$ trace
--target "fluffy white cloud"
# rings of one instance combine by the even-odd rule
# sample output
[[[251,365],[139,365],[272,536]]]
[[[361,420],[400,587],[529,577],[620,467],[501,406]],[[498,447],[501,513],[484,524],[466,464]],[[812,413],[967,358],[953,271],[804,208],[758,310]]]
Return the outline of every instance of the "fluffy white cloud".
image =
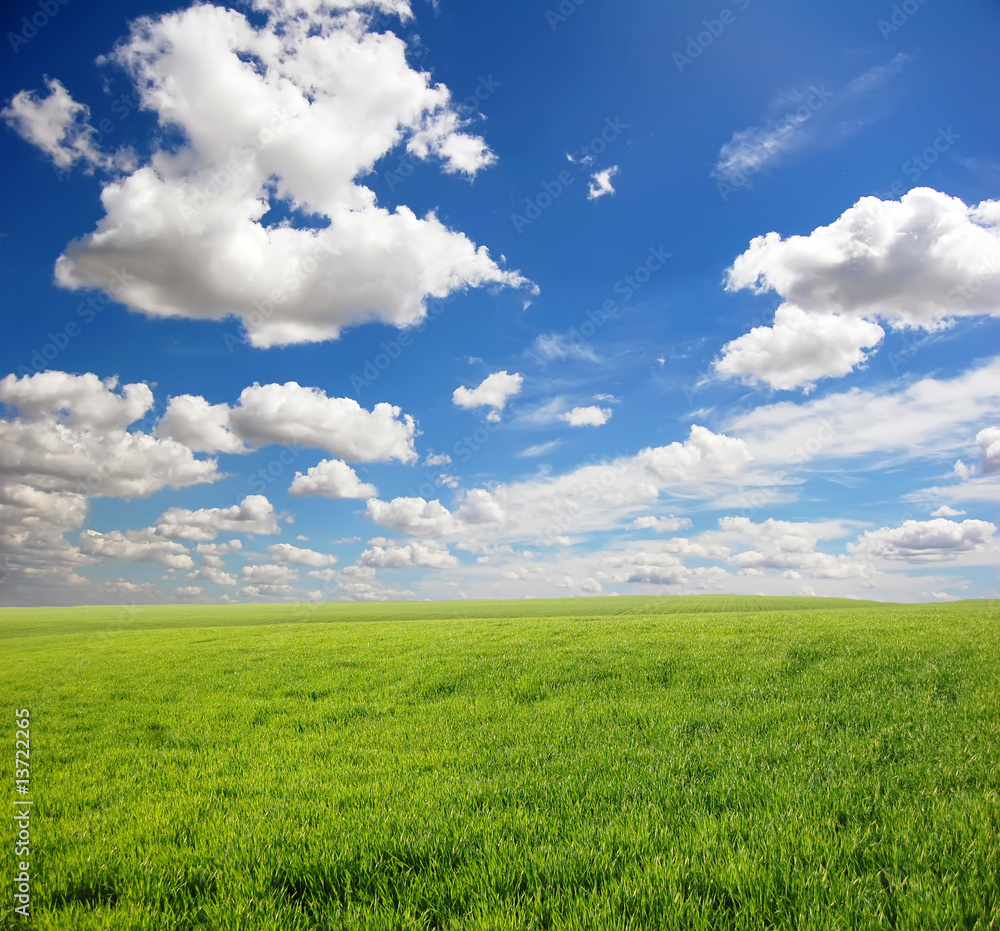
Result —
[[[654,530],[658,533],[669,532],[673,532],[684,529],[689,529],[692,525],[691,519],[685,518],[677,518],[672,515],[666,518],[660,518],[653,516],[645,516],[637,518],[634,522],[633,526],[637,529],[650,529]]]
[[[185,547],[181,544],[157,535],[151,528],[139,531],[101,533],[91,530],[84,531],[79,538],[80,551],[89,556],[133,562],[155,562],[174,569],[188,569],[194,566],[193,560]]]
[[[620,168],[616,165],[592,174],[592,179],[588,187],[588,200],[595,200],[599,198],[610,194],[614,194],[615,190],[610,180],[617,175]]]
[[[315,466],[308,469],[306,475],[298,471],[289,489],[290,494],[296,496],[311,496],[318,495],[333,499],[365,499],[376,496],[378,492],[374,485],[362,482],[354,470],[341,460],[324,460]]]
[[[962,510],[955,509],[947,505],[942,505],[931,513],[931,517],[943,517],[947,518],[959,516],[963,516],[967,513]]]
[[[247,451],[245,444],[232,433],[230,419],[231,410],[227,404],[211,404],[200,396],[182,395],[170,398],[166,411],[155,427],[156,435],[180,442],[195,451],[210,453],[216,452],[243,453]]]
[[[62,83],[54,79],[48,79],[48,94],[44,96],[36,91],[22,91],[16,94],[9,105],[0,114],[17,133],[51,157],[55,165],[65,169],[79,161],[91,170],[95,166],[110,167],[111,159],[99,152],[94,143],[95,130],[89,123],[89,108],[74,101]]]
[[[189,578],[194,579],[204,579],[222,587],[235,587],[238,583],[236,576],[221,569],[222,568],[207,565],[203,565],[194,572],[189,574]]]
[[[358,565],[379,568],[417,568],[448,569],[459,565],[458,559],[450,553],[446,545],[435,541],[412,541],[403,543],[377,538],[369,542],[373,544],[360,555]]]
[[[57,371],[18,378],[10,374],[0,381],[0,402],[18,411],[19,416],[0,418],[0,478],[12,479],[43,490],[68,491],[90,496],[144,497],[162,489],[215,481],[219,478],[215,459],[197,460],[189,448],[173,440],[155,438],[140,431],[128,432],[125,428],[144,415],[154,403],[151,390],[144,384],[125,385],[119,392],[116,378],[102,381],[92,374],[77,376]]]
[[[408,462],[416,458],[413,442],[415,427],[412,417],[401,414],[400,408],[379,402],[370,413],[351,398],[329,398],[321,389],[303,387],[294,382],[283,384],[255,385],[244,390],[230,415],[232,430],[245,441],[260,446],[276,443],[295,444],[324,450],[350,461],[363,462],[397,460]]]
[[[301,548],[285,543],[270,545],[268,552],[274,563],[289,565],[299,565],[311,567],[321,567],[332,566],[338,561],[336,556],[321,553],[311,549]]]
[[[400,408],[384,403],[376,404],[370,412],[350,398],[328,397],[322,389],[289,382],[283,384],[255,384],[243,390],[235,406],[211,404],[200,396],[183,395],[172,398],[164,415],[155,426],[157,435],[173,439],[198,451],[240,453],[248,451],[248,446],[259,447],[275,444],[296,445],[320,449],[353,461],[386,461],[392,459],[408,462],[416,458],[413,442],[416,427],[411,416],[402,414]]]
[[[425,317],[427,299],[490,283],[521,286],[525,279],[498,266],[486,250],[443,224],[432,211],[421,219],[403,204],[391,211],[378,206],[373,192],[359,182],[381,158],[402,143],[414,158],[440,158],[445,171],[472,175],[496,159],[481,138],[465,133],[446,87],[407,63],[407,43],[390,32],[374,32],[370,17],[350,4],[258,4],[267,21],[251,23],[242,12],[206,3],[158,17],[141,17],[108,57],[131,75],[145,108],[159,120],[159,134],[186,140],[182,145],[156,147],[145,164],[112,177],[101,193],[105,214],[94,231],[69,245],[56,264],[57,283],[69,288],[106,288],[113,273],[123,281],[115,299],[151,316],[217,319],[236,314],[257,347],[336,338],[343,327],[375,320],[404,327]],[[51,118],[33,117],[34,137],[52,155],[71,162],[91,144],[86,129],[64,139],[58,129],[83,110],[65,95]],[[296,209],[311,225],[264,221],[264,216],[275,204]],[[401,3],[379,3],[380,10],[405,13]],[[39,106],[28,94],[19,105],[24,113]]]
[[[280,530],[273,506],[266,497],[259,495],[249,495],[240,504],[225,508],[213,508],[194,510],[171,508],[160,517],[156,526],[157,533],[168,538],[204,542],[213,540],[221,533],[240,533],[262,535],[279,534]]]
[[[351,566],[344,569],[338,584],[345,597],[353,600],[380,601],[409,597],[414,594],[408,590],[399,591],[385,586],[377,580],[375,568],[367,566]]]
[[[565,413],[560,415],[560,419],[574,427],[592,426],[596,427],[606,424],[612,415],[612,410],[608,408],[602,408],[598,406],[588,406],[584,407],[577,407]]]
[[[1000,471],[1000,427],[990,427],[984,429],[977,434],[976,440],[982,472],[986,474],[990,474]]]
[[[367,502],[366,515],[376,523],[388,527],[397,532],[415,535],[439,535],[452,532],[456,526],[454,516],[439,500],[428,501],[422,498],[398,497],[387,503],[374,497]]]
[[[473,390],[462,385],[453,392],[453,401],[457,406],[468,409],[487,407],[493,408],[488,419],[499,420],[499,412],[504,409],[509,398],[515,396],[521,392],[523,385],[523,376],[517,373],[511,374],[504,370],[488,376]]]
[[[884,527],[875,531],[868,531],[847,547],[851,552],[872,558],[913,563],[930,563],[954,560],[961,554],[981,549],[991,542],[997,529],[994,524],[979,520],[966,520],[959,523],[942,518],[927,521],[908,520],[896,528]]]
[[[805,577],[828,579],[870,578],[872,570],[866,563],[846,557],[816,551],[819,538],[833,538],[845,535],[845,528],[837,522],[829,522],[825,525],[769,519],[757,525],[745,517],[726,517],[719,520],[720,531],[726,536],[752,540],[757,549],[733,553],[728,560],[742,570],[786,569],[787,577],[798,579]]]
[[[844,376],[868,359],[865,350],[877,346],[885,334],[880,326],[865,319],[834,314],[808,313],[793,305],[785,304],[776,309],[773,326],[755,327],[748,333],[726,344],[722,350],[723,356],[716,364],[716,370],[726,377],[740,377],[750,383],[763,382],[776,389],[787,390],[800,387],[810,391],[819,378]]]
[[[252,585],[267,586],[283,586],[299,580],[299,570],[287,566],[272,564],[264,564],[262,565],[247,565],[241,568],[241,578]]]
[[[1000,208],[995,200],[973,206],[928,188],[915,188],[896,202],[864,197],[834,222],[807,235],[783,238],[775,232],[756,238],[728,271],[727,290],[750,289],[759,293],[774,291],[783,299],[774,327],[761,327],[727,345],[717,367],[723,375],[741,375],[783,388],[809,385],[819,377],[841,375],[865,360],[863,350],[877,344],[882,335],[877,320],[897,328],[912,327],[934,330],[947,326],[954,317],[1000,314]],[[813,335],[814,330],[836,345],[826,351]],[[796,350],[806,353],[805,364],[796,359]]]

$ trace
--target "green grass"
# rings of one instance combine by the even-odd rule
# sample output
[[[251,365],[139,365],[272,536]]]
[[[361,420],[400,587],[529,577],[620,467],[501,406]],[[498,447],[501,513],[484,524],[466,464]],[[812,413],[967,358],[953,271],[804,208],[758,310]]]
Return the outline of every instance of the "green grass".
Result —
[[[1000,929],[1000,615],[995,601],[928,606],[736,598],[727,601],[623,599],[475,603],[214,609],[88,609],[0,611],[6,659],[0,672],[5,704],[32,709],[33,927],[49,929],[586,929]],[[12,851],[12,825],[5,819],[4,850]]]

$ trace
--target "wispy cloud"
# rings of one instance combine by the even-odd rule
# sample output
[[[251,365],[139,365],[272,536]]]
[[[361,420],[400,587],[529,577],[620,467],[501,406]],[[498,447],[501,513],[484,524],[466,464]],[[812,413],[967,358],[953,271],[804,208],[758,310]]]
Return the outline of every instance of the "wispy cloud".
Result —
[[[875,92],[883,90],[910,60],[905,54],[898,54],[888,62],[869,69],[853,79],[839,91],[829,91],[823,83],[814,83],[803,89],[794,89],[780,95],[771,106],[773,111],[786,110],[782,116],[735,132],[729,142],[723,145],[711,175],[721,182],[736,186],[746,186],[752,176],[795,152],[831,138],[845,138],[869,123],[868,119],[854,117],[839,119],[836,114],[844,108]]]

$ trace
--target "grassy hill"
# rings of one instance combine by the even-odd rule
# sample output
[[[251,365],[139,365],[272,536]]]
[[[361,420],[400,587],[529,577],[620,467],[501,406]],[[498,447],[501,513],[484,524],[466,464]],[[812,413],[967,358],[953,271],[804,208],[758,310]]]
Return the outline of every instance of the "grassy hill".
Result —
[[[519,929],[841,929],[996,929],[1000,925],[1000,626],[996,602],[911,606],[801,599],[604,599],[224,608],[96,608],[0,611],[6,657],[0,681],[8,706],[31,708],[32,923],[45,929]],[[13,824],[5,818],[4,849],[13,850]]]

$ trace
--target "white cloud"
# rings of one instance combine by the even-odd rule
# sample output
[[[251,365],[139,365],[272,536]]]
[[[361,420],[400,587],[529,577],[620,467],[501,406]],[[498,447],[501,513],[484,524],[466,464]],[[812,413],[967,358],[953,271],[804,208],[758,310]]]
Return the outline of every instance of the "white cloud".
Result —
[[[888,391],[851,389],[803,403],[783,402],[760,406],[724,421],[723,429],[742,438],[756,461],[762,464],[804,464],[820,455],[834,461],[876,455],[875,464],[929,457],[947,457],[967,447],[970,428],[1000,416],[1000,358],[995,358],[951,379],[926,377],[903,388]]]
[[[376,496],[378,492],[374,485],[362,482],[355,471],[341,460],[324,460],[315,466],[308,469],[306,474],[297,472],[288,492],[294,496],[309,496],[318,495],[333,499],[365,499]]]
[[[453,568],[459,565],[458,559],[450,553],[446,545],[435,541],[411,541],[404,544],[377,538],[369,542],[372,546],[361,554],[358,561],[359,565],[380,568],[421,568],[444,569]]]
[[[233,314],[242,320],[254,345],[262,347],[336,338],[344,327],[374,320],[404,327],[425,318],[427,299],[486,284],[524,285],[524,278],[497,265],[486,250],[443,224],[432,211],[420,219],[404,204],[391,211],[378,206],[373,192],[359,182],[381,158],[402,144],[414,158],[438,158],[446,172],[473,175],[496,160],[481,138],[465,133],[446,87],[408,64],[406,43],[390,32],[372,32],[370,17],[342,3],[305,3],[258,5],[268,21],[252,25],[242,12],[208,4],[134,21],[129,36],[107,57],[131,75],[145,109],[158,119],[157,135],[184,138],[185,144],[155,147],[148,161],[107,181],[101,194],[105,214],[93,232],[71,243],[56,264],[57,283],[69,288],[107,288],[113,274],[124,272],[115,299],[151,316],[218,320]],[[109,161],[93,152],[85,128],[63,139],[58,133],[78,104],[59,102],[52,117],[37,115],[38,103],[19,96],[21,111],[31,112],[34,138],[54,157],[70,162],[86,153],[92,161]],[[317,220],[315,228],[261,222],[271,206],[281,203]],[[381,3],[380,8],[402,13],[401,3]]]
[[[760,327],[728,344],[717,367],[722,374],[750,377],[778,387],[809,385],[820,377],[841,375],[865,360],[863,349],[876,345],[880,337],[877,320],[896,328],[942,329],[958,316],[1000,315],[1000,209],[997,201],[985,201],[976,208],[929,188],[915,188],[896,202],[864,197],[834,222],[807,235],[783,239],[776,231],[756,238],[728,271],[727,290],[775,291],[783,300],[774,327]],[[836,344],[830,351],[809,335],[814,329]],[[795,358],[796,350],[809,355],[804,365]]]
[[[91,530],[84,531],[79,538],[80,551],[89,556],[133,562],[155,562],[174,569],[188,569],[193,567],[194,563],[187,549],[181,544],[157,535],[151,528],[140,531],[115,532],[101,533]]]
[[[398,497],[389,502],[385,502],[373,497],[367,503],[366,515],[376,523],[388,527],[397,532],[415,535],[439,535],[452,532],[455,527],[454,517],[448,509],[443,506],[439,500],[428,501],[422,498]]]
[[[239,453],[249,452],[248,446],[259,447],[275,444],[296,445],[323,450],[352,461],[386,461],[392,459],[408,462],[416,458],[413,442],[415,431],[413,419],[388,403],[378,403],[370,412],[351,398],[328,397],[323,390],[288,382],[284,384],[255,384],[243,390],[235,406],[211,404],[200,396],[184,395],[171,398],[166,412],[156,425],[156,435],[173,439],[199,451]]]
[[[942,505],[930,514],[932,518],[943,517],[947,518],[959,516],[963,516],[967,513],[963,510],[958,510],[946,505]]]
[[[345,596],[353,600],[382,601],[412,596],[412,592],[408,590],[399,591],[388,587],[380,583],[376,577],[376,570],[372,567],[351,566],[344,569],[338,586]]]
[[[634,522],[633,526],[637,529],[650,529],[654,530],[658,533],[669,532],[691,528],[692,524],[691,520],[687,518],[677,518],[671,515],[667,518],[660,518],[653,516],[645,516],[637,518]]]
[[[226,572],[220,568],[207,565],[203,565],[193,572],[189,574],[189,578],[194,579],[204,579],[222,587],[235,587],[238,583],[236,576]]]
[[[241,533],[263,535],[279,534],[280,530],[273,506],[266,497],[259,495],[249,495],[240,504],[225,508],[213,508],[194,510],[171,508],[160,517],[156,527],[157,533],[168,538],[205,542],[213,540],[221,533]]]
[[[241,568],[241,576],[244,581],[256,586],[283,586],[299,580],[299,570],[287,566],[272,564],[264,564],[262,565],[247,565]]]
[[[988,427],[977,433],[976,442],[979,454],[981,470],[985,474],[990,474],[1000,471],[1000,427]]]
[[[523,458],[536,458],[545,456],[552,452],[562,444],[561,440],[556,439],[527,447],[521,451],[518,455]]]
[[[285,543],[270,545],[267,552],[274,563],[289,565],[299,565],[311,567],[323,567],[332,566],[338,561],[337,557],[306,548],[301,548]]]
[[[592,180],[588,188],[588,200],[595,200],[606,195],[614,194],[615,190],[610,180],[617,175],[619,171],[619,166],[611,166],[613,167],[596,172],[592,174]]]
[[[239,454],[247,451],[245,444],[232,433],[230,419],[231,410],[227,404],[211,404],[200,396],[182,395],[170,398],[166,411],[154,428],[157,435],[175,440],[196,451],[209,453],[222,452]]]
[[[189,448],[172,440],[155,438],[138,430],[129,433],[125,428],[144,415],[154,403],[152,393],[146,384],[130,384],[118,390],[117,379],[100,380],[93,373],[77,376],[57,371],[18,378],[10,374],[0,381],[0,402],[18,411],[19,416],[0,418],[0,477],[48,491],[70,491],[87,496],[144,497],[167,487],[181,487],[218,480],[217,461],[196,459]]]
[[[785,570],[788,578],[800,579],[804,576],[825,579],[871,578],[872,570],[866,563],[843,555],[833,555],[815,550],[819,539],[845,536],[846,528],[837,521],[817,524],[769,519],[757,525],[745,517],[726,517],[719,520],[719,527],[723,536],[752,541],[757,548],[732,554],[727,560],[742,570]]]
[[[384,403],[376,404],[370,413],[351,398],[331,398],[318,388],[303,387],[294,382],[283,384],[254,385],[242,391],[237,405],[231,410],[230,419],[233,431],[244,441],[260,446],[276,443],[296,444],[324,450],[350,461],[363,462],[397,460],[408,462],[416,458],[413,443],[415,427],[412,417],[401,414],[400,408]]]
[[[868,354],[864,350],[877,346],[885,334],[880,326],[865,319],[831,314],[808,313],[792,305],[784,304],[777,309],[773,326],[754,327],[750,332],[726,344],[722,350],[723,356],[715,365],[717,372],[728,377],[740,377],[750,383],[764,382],[777,390],[788,390],[801,387],[809,392],[819,378],[844,376],[867,360]]]
[[[424,461],[424,465],[434,467],[450,464],[452,461],[451,457],[447,454],[429,454]]]
[[[994,524],[979,520],[966,520],[959,523],[942,518],[927,521],[908,520],[896,528],[884,527],[875,531],[868,531],[847,547],[852,553],[892,561],[902,561],[919,564],[954,560],[958,555],[981,549],[990,543],[997,529]]]
[[[560,476],[547,476],[466,492],[454,513],[438,501],[427,501],[422,498],[399,498],[387,503],[374,498],[368,502],[367,517],[400,533],[416,536],[450,536],[456,539],[480,538],[486,532],[491,540],[524,538],[552,546],[565,542],[568,534],[608,529],[656,501],[661,490],[682,491],[702,490],[716,481],[729,481],[743,470],[751,458],[742,440],[718,434],[696,425],[685,442],[644,450],[632,457],[623,457],[604,464],[586,465]]]
[[[74,100],[59,80],[47,79],[48,94],[44,96],[36,91],[22,91],[16,94],[9,105],[0,114],[17,133],[51,157],[55,165],[66,169],[78,161],[91,170],[96,166],[109,168],[112,160],[98,151],[94,143],[95,130],[89,123],[89,109]]]
[[[520,393],[523,385],[523,376],[517,373],[511,374],[504,370],[487,376],[476,388],[472,389],[462,386],[453,391],[453,401],[457,406],[468,409],[487,406],[493,408],[488,418],[499,420],[499,412],[504,409],[509,398]]]
[[[575,330],[565,334],[558,333],[540,334],[533,342],[531,352],[535,357],[544,362],[572,359],[584,361],[597,362],[599,358],[593,348],[586,343]]]
[[[612,410],[608,408],[603,408],[596,406],[588,406],[584,407],[577,407],[561,415],[559,418],[573,427],[591,426],[595,427],[605,425],[612,416]]]

